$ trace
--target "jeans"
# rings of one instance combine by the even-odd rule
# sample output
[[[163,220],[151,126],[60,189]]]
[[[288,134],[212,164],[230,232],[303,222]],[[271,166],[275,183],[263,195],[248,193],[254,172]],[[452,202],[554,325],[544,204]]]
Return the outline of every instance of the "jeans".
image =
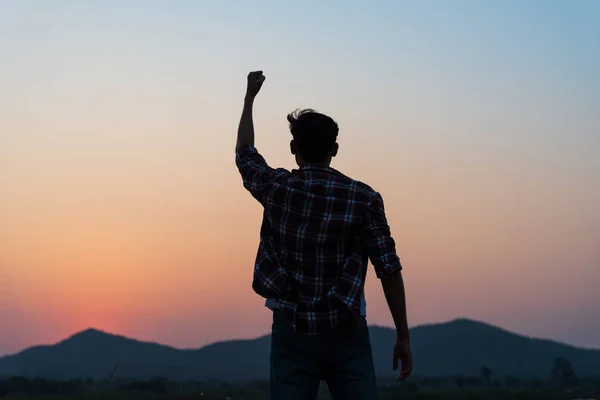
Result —
[[[272,329],[270,363],[270,400],[316,400],[320,382],[325,381],[334,400],[377,400],[377,392],[372,352],[367,324],[363,316],[359,321],[349,317],[333,329],[314,336],[309,336],[296,334],[286,316],[274,310]]]

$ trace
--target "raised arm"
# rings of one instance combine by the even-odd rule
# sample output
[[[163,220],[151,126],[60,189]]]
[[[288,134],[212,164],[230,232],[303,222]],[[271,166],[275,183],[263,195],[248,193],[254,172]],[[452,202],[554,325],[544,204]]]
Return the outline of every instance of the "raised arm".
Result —
[[[265,79],[262,71],[253,71],[248,74],[248,79],[246,95],[245,95],[243,108],[238,129],[236,148],[236,152],[241,147],[247,145],[254,146],[254,138],[253,109],[254,100],[259,91]]]
[[[289,173],[287,170],[280,168],[275,169],[269,166],[263,157],[257,150],[254,145],[254,128],[252,112],[254,100],[266,78],[261,71],[256,71],[248,73],[248,80],[247,87],[242,114],[239,125],[237,137],[235,157],[237,167],[243,180],[244,187],[262,204],[266,204],[268,195],[275,182],[280,178],[287,176]]]

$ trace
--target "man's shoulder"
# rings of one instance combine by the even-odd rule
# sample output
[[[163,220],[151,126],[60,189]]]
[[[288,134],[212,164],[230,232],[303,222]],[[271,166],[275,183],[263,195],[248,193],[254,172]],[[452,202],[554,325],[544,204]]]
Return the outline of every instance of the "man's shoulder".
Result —
[[[359,189],[361,191],[370,196],[372,196],[376,194],[377,193],[375,189],[368,184],[364,182],[357,180],[355,180],[356,184],[356,185]]]
[[[254,163],[263,166],[268,166],[269,170],[273,171],[278,178],[286,177],[291,174],[291,171],[281,167],[269,167],[265,159],[257,149],[254,145],[243,145],[236,148],[236,162],[238,166],[249,163]]]
[[[339,174],[340,178],[344,183],[346,185],[353,188],[354,191],[360,193],[365,196],[370,198],[376,195],[378,193],[370,185],[360,180],[355,179],[347,175],[346,175],[339,171],[335,171]]]

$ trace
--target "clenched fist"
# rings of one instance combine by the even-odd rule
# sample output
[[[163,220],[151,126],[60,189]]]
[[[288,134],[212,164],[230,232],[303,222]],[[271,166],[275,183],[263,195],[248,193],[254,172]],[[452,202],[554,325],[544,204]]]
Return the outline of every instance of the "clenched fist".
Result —
[[[246,96],[252,98],[256,96],[260,90],[266,78],[263,74],[263,71],[253,71],[248,74],[247,89]]]

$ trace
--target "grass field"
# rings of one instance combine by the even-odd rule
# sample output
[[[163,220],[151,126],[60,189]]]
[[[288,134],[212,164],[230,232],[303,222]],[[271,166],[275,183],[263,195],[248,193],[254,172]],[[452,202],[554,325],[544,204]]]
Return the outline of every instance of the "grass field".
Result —
[[[30,380],[24,377],[14,377],[4,380],[0,379],[0,400],[168,400],[172,399],[185,400],[199,399],[204,400],[269,400],[269,384],[263,380],[250,383],[190,382],[182,383],[161,378],[155,378],[145,381],[107,380],[95,382],[91,379],[83,380],[55,381],[35,378]],[[391,380],[379,388],[379,400],[405,399],[412,400],[600,400],[600,379],[580,380],[564,385],[549,382],[523,381],[512,382],[499,386],[475,379],[445,378],[438,380],[416,377],[404,382],[395,382]],[[324,382],[320,388],[318,400],[332,399]]]
[[[13,393],[5,397],[6,400],[104,400],[168,400],[172,399],[183,400],[199,399],[204,400],[268,400],[268,388],[247,387],[240,386],[228,388],[208,388],[204,391],[200,390],[188,393],[170,392],[161,394],[138,392],[131,392],[127,393],[114,390],[87,390],[83,392],[67,394],[37,394]],[[419,390],[415,392],[407,391],[406,388],[396,387],[398,388],[380,388],[379,395],[380,400],[404,399],[409,400],[548,400],[596,399],[600,397],[583,397],[566,391],[522,389],[493,389],[489,390],[479,389],[433,390]],[[322,387],[319,394],[318,400],[331,399],[326,387]]]

